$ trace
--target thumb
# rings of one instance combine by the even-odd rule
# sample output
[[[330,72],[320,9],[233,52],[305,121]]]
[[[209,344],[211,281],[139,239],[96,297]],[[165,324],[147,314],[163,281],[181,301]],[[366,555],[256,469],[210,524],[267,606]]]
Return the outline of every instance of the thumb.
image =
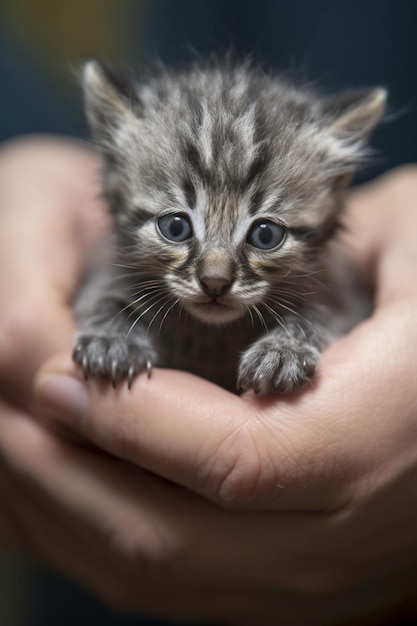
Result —
[[[135,379],[130,391],[125,383],[114,389],[106,382],[95,379],[86,381],[68,358],[61,355],[48,362],[37,375],[36,388],[41,413],[59,425],[64,425],[117,457],[130,461],[142,468],[189,489],[228,509],[304,510],[321,510],[327,500],[322,487],[317,491],[313,486],[315,472],[307,469],[307,455],[301,451],[308,446],[302,446],[299,453],[289,444],[288,407],[279,407],[276,399],[258,401],[254,398],[236,396],[202,379],[180,371],[155,369],[150,380],[143,374]],[[298,466],[307,476],[300,480]],[[268,403],[273,405],[273,418],[269,414]]]

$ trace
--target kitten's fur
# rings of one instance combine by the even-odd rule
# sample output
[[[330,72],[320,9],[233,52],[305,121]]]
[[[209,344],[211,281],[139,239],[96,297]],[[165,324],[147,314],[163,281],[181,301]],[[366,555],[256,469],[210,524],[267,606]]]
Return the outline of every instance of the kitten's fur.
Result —
[[[125,375],[130,383],[134,375],[154,363],[193,372],[232,390],[237,387],[263,393],[300,389],[312,377],[320,349],[354,323],[348,285],[340,276],[330,240],[339,222],[345,190],[357,162],[364,156],[364,143],[383,111],[386,94],[382,88],[347,92],[335,97],[321,97],[308,87],[299,87],[280,77],[271,78],[249,64],[221,63],[174,73],[163,70],[159,76],[144,83],[122,77],[92,61],[84,68],[84,86],[88,121],[105,160],[104,187],[114,219],[114,231],[107,243],[108,263],[102,263],[84,289],[77,306],[80,331],[75,342],[74,359],[90,374],[111,379],[114,385]]]

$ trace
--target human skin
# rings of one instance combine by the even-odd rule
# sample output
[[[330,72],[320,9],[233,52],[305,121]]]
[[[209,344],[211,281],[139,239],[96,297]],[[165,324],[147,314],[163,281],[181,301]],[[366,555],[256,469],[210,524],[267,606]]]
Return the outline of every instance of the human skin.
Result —
[[[364,281],[374,292],[375,308],[371,317],[323,352],[314,383],[307,391],[289,396],[235,396],[205,381],[181,372],[155,369],[149,381],[146,375],[137,376],[131,390],[92,379],[86,383],[69,358],[74,326],[70,306],[89,251],[105,228],[104,205],[97,197],[99,160],[82,147],[65,142],[32,140],[5,146],[0,157],[0,286],[3,296],[0,306],[0,500],[3,504],[0,529],[4,541],[25,548],[86,585],[107,603],[125,610],[234,623],[332,624],[374,616],[376,622],[401,610],[416,610],[417,520],[416,494],[417,464],[417,325],[415,321],[417,298],[417,168],[400,168],[349,196],[346,215],[348,229],[340,246]]]

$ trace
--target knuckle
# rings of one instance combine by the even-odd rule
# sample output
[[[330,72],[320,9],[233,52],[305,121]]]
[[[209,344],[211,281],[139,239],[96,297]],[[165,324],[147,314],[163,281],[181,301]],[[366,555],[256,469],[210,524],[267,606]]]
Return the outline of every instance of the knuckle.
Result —
[[[172,552],[160,536],[156,529],[147,521],[135,514],[128,512],[124,517],[119,513],[112,522],[108,523],[106,534],[106,540],[113,560],[121,570],[125,572],[126,577],[140,578],[149,582],[158,580],[166,576],[173,558]]]
[[[36,360],[38,352],[34,343],[34,338],[38,335],[33,322],[27,320],[21,311],[14,315],[1,315],[0,324],[0,394],[5,397],[13,397],[18,403],[23,402],[27,395],[27,390],[38,364]]]
[[[11,310],[4,312],[1,317],[0,328],[0,369],[10,365],[12,366],[21,360],[23,351],[31,334],[32,323],[26,314],[17,306]]]
[[[107,520],[107,527],[104,531],[106,544],[110,559],[114,566],[111,576],[106,576],[102,582],[103,586],[99,591],[104,602],[111,608],[118,611],[155,609],[155,603],[158,599],[158,590],[169,588],[178,577],[179,561],[178,554],[151,524],[135,514],[128,512],[123,517],[120,513],[111,521]],[[113,576],[116,571],[118,576]]]
[[[40,301],[36,294],[30,295],[27,293],[23,302],[21,298],[11,298],[9,303],[3,306],[0,317],[0,369],[8,368],[18,366],[25,363],[27,358],[32,356],[37,347],[41,343],[40,330],[45,314],[45,307],[44,303]]]
[[[230,435],[225,439],[220,447],[216,462],[211,469],[211,483],[216,485],[213,496],[214,501],[223,508],[232,509],[249,508],[264,500],[274,479],[275,471],[267,461],[266,455],[262,453],[261,445],[248,429],[241,428],[236,432]]]
[[[340,508],[349,498],[351,493],[351,483],[348,459],[343,458],[339,445],[328,432],[322,432],[322,428],[311,429],[306,432],[299,428],[282,429],[282,425],[274,431],[258,424],[239,425],[239,429],[225,437],[214,456],[209,472],[209,483],[212,487],[210,493],[213,500],[221,507],[227,509],[249,509],[255,507],[265,509],[291,509],[301,506],[310,510],[329,511]]]

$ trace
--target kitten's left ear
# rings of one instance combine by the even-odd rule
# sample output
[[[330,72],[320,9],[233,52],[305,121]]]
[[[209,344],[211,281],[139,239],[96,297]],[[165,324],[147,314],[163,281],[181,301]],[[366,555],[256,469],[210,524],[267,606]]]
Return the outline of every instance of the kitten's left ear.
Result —
[[[94,136],[98,141],[111,138],[114,130],[123,123],[132,121],[136,118],[135,109],[139,104],[133,83],[122,73],[93,60],[86,63],[83,70],[83,85],[87,118]]]
[[[327,98],[324,102],[324,112],[329,122],[328,130],[333,138],[339,141],[344,146],[358,149],[364,144],[383,113],[387,97],[387,91],[381,87],[370,89],[352,90]]]

